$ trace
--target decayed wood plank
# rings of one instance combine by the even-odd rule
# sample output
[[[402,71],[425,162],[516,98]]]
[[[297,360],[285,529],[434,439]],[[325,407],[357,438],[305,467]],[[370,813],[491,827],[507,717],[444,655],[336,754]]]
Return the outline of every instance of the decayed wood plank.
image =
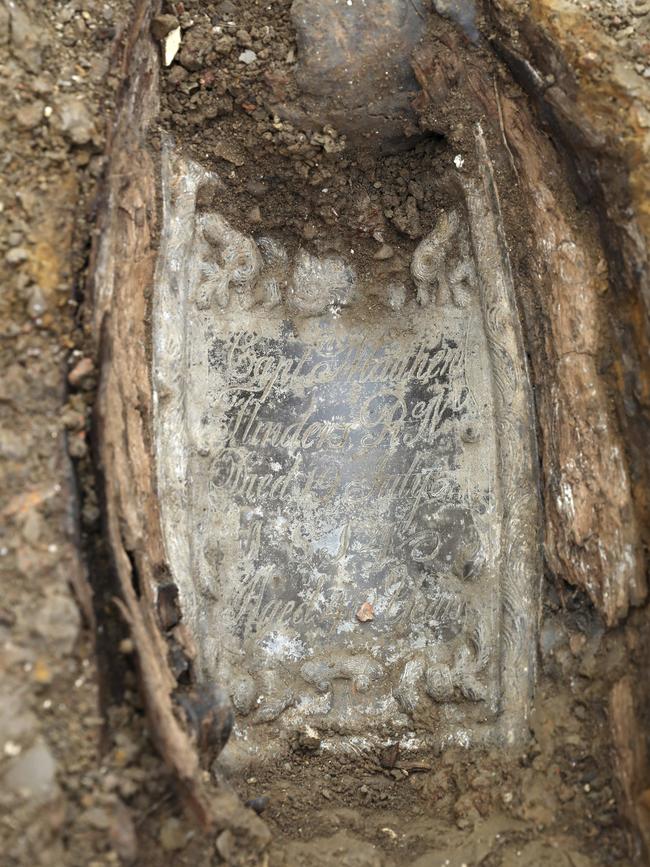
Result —
[[[462,90],[466,106],[490,124],[492,153],[502,152],[502,166],[509,166],[519,194],[520,212],[510,211],[511,248],[518,267],[517,296],[525,321],[526,339],[535,390],[545,513],[544,530],[546,561],[558,576],[585,589],[610,626],[624,618],[631,606],[640,604],[646,597],[645,566],[624,438],[609,385],[603,374],[608,315],[603,299],[609,283],[604,251],[597,234],[595,217],[578,214],[578,207],[567,184],[566,169],[526,102],[503,93],[483,65],[459,64],[461,53],[450,36],[443,42],[421,46],[414,56],[414,69],[424,93],[418,98],[423,110],[430,106],[441,130],[454,119],[444,117],[453,91]],[[521,233],[522,218],[529,231]]]
[[[150,296],[153,287],[158,233],[157,170],[145,138],[158,109],[158,56],[149,34],[150,21],[160,5],[150,0],[140,0],[134,11],[132,31],[128,34],[120,62],[123,86],[108,151],[109,164],[98,234],[90,265],[93,323],[99,361],[100,378],[96,408],[96,429],[107,536],[120,591],[116,604],[128,623],[137,656],[140,684],[148,716],[150,733],[163,759],[173,772],[185,802],[203,830],[212,834],[227,830],[238,857],[247,864],[258,864],[271,839],[267,826],[232,793],[220,792],[204,775],[200,762],[203,748],[210,738],[215,707],[199,693],[197,706],[203,716],[192,715],[195,728],[190,731],[184,710],[191,706],[196,694],[190,689],[181,694],[169,664],[168,647],[162,632],[169,624],[159,622],[166,607],[157,605],[158,590],[168,579],[155,482],[152,425],[152,394],[148,327]],[[185,634],[182,623],[173,628],[175,640],[192,659],[192,637]]]
[[[531,139],[531,129],[515,101],[504,98],[502,104],[506,134],[519,166],[520,181],[534,230],[533,267],[529,269],[530,293],[521,292],[529,328],[529,347],[535,379],[544,482],[546,557],[553,571],[585,589],[612,626],[644,599],[646,591],[643,562],[623,439],[599,366],[605,311],[600,299],[606,287],[606,269],[576,233],[545,180],[549,161],[554,158],[537,133]]]
[[[650,774],[647,747],[643,731],[638,719],[634,699],[634,687],[632,678],[628,676],[617,682],[611,690],[609,705],[609,712],[615,770],[622,796],[620,800],[623,807],[623,812],[630,825],[631,829],[639,832],[638,837],[633,833],[631,848],[637,858],[642,858],[646,864],[650,853],[650,790],[647,785]]]
[[[121,64],[123,85],[108,153],[109,165],[97,243],[91,267],[94,327],[100,362],[100,376],[96,412],[96,423],[108,539],[121,592],[119,605],[129,625],[137,655],[141,684],[153,739],[167,764],[173,769],[190,806],[202,826],[207,829],[218,824],[209,793],[203,782],[196,747],[175,708],[172,694],[177,685],[167,663],[167,646],[156,621],[154,597],[158,576],[165,574],[165,561],[155,489],[150,433],[152,396],[147,347],[148,298],[153,282],[157,220],[155,167],[144,142],[149,124],[157,113],[158,59],[149,35],[149,22],[157,4],[143,0],[135,6],[132,31],[126,37]]]
[[[533,368],[538,367],[539,421],[547,511],[546,558],[556,574],[585,589],[610,626],[624,619],[630,607],[646,600],[647,549],[650,530],[650,462],[647,457],[650,440],[650,290],[648,197],[650,189],[646,119],[650,105],[650,85],[628,71],[617,55],[617,44],[574,4],[561,0],[539,0],[524,7],[513,0],[490,0],[488,8],[494,28],[493,44],[540,108],[536,125],[546,124],[560,152],[538,160],[514,103],[504,100],[508,138],[531,167],[523,182],[538,217],[538,228],[547,233],[551,252],[548,262],[538,239],[540,271],[530,274],[548,327],[531,343]],[[565,221],[556,224],[544,180],[548,166],[562,162],[573,170],[574,188],[600,225],[601,262],[576,248],[576,228]],[[536,311],[527,316],[532,332],[537,329]]]

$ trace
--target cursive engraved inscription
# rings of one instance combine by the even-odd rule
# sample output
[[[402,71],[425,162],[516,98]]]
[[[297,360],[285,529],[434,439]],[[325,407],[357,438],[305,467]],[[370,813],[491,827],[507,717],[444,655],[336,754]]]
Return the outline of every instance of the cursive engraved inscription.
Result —
[[[196,210],[197,192],[207,172],[169,148],[163,161],[164,225],[153,315],[156,460],[166,554],[181,596],[184,621],[196,639],[198,676],[228,684],[250,754],[281,741],[254,727],[274,725],[274,734],[309,721],[338,744],[379,743],[402,734],[416,743],[505,739],[514,743],[525,719],[534,648],[535,506],[526,374],[519,345],[511,277],[500,235],[498,205],[487,168],[480,185],[466,178],[466,199],[433,220],[430,233],[391,261],[391,267],[340,253],[350,246],[338,237],[304,247],[296,239],[246,236],[217,213]]]

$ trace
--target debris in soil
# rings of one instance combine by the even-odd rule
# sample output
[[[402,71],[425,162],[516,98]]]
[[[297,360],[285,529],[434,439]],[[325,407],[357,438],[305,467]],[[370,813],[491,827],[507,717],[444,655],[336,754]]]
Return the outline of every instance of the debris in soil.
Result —
[[[246,806],[253,810],[256,814],[261,815],[268,806],[270,801],[269,797],[264,796],[260,796],[262,797],[252,798],[245,802],[245,806]]]
[[[312,727],[307,725],[297,733],[296,740],[298,749],[308,752],[316,752],[320,749],[322,741],[320,734]]]
[[[356,613],[356,617],[358,621],[363,623],[368,622],[374,620],[374,612],[373,607],[371,603],[366,601],[359,608]]]
[[[80,386],[92,376],[94,371],[94,364],[91,358],[86,357],[77,362],[68,375],[68,382],[72,388],[77,388]]]

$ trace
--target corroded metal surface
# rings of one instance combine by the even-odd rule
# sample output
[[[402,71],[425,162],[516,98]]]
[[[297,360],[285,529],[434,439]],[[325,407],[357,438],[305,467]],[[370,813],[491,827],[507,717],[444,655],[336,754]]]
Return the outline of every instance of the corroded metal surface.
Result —
[[[498,210],[486,157],[481,177],[465,183],[465,196],[414,249],[407,279],[383,285],[371,265],[360,269],[349,256],[310,251],[287,239],[243,236],[217,212],[196,211],[197,190],[213,176],[167,147],[163,163],[164,231],[158,268],[153,327],[158,480],[167,551],[187,622],[196,639],[201,677],[227,685],[239,718],[233,750],[264,751],[279,743],[276,734],[310,723],[333,749],[405,735],[411,744],[517,740],[524,720],[533,670],[537,567],[535,529],[537,514],[526,372],[519,347],[507,261],[499,237]]]

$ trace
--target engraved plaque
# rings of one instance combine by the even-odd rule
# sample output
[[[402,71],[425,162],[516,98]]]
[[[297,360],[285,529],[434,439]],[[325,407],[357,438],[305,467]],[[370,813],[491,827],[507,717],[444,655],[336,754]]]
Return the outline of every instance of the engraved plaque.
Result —
[[[265,751],[274,740],[268,735],[312,724],[332,749],[408,736],[411,744],[516,740],[524,720],[532,674],[536,565],[535,532],[536,511],[527,386],[518,340],[507,261],[499,238],[498,212],[487,162],[479,179],[465,182],[464,197],[409,254],[409,273],[391,282],[371,264],[357,265],[353,256],[307,248],[278,237],[246,237],[217,212],[196,212],[196,192],[208,173],[168,148],[163,163],[164,228],[154,306],[154,379],[156,398],[156,456],[167,554],[181,594],[185,621],[196,637],[200,675],[229,689],[237,715],[235,750]]]

